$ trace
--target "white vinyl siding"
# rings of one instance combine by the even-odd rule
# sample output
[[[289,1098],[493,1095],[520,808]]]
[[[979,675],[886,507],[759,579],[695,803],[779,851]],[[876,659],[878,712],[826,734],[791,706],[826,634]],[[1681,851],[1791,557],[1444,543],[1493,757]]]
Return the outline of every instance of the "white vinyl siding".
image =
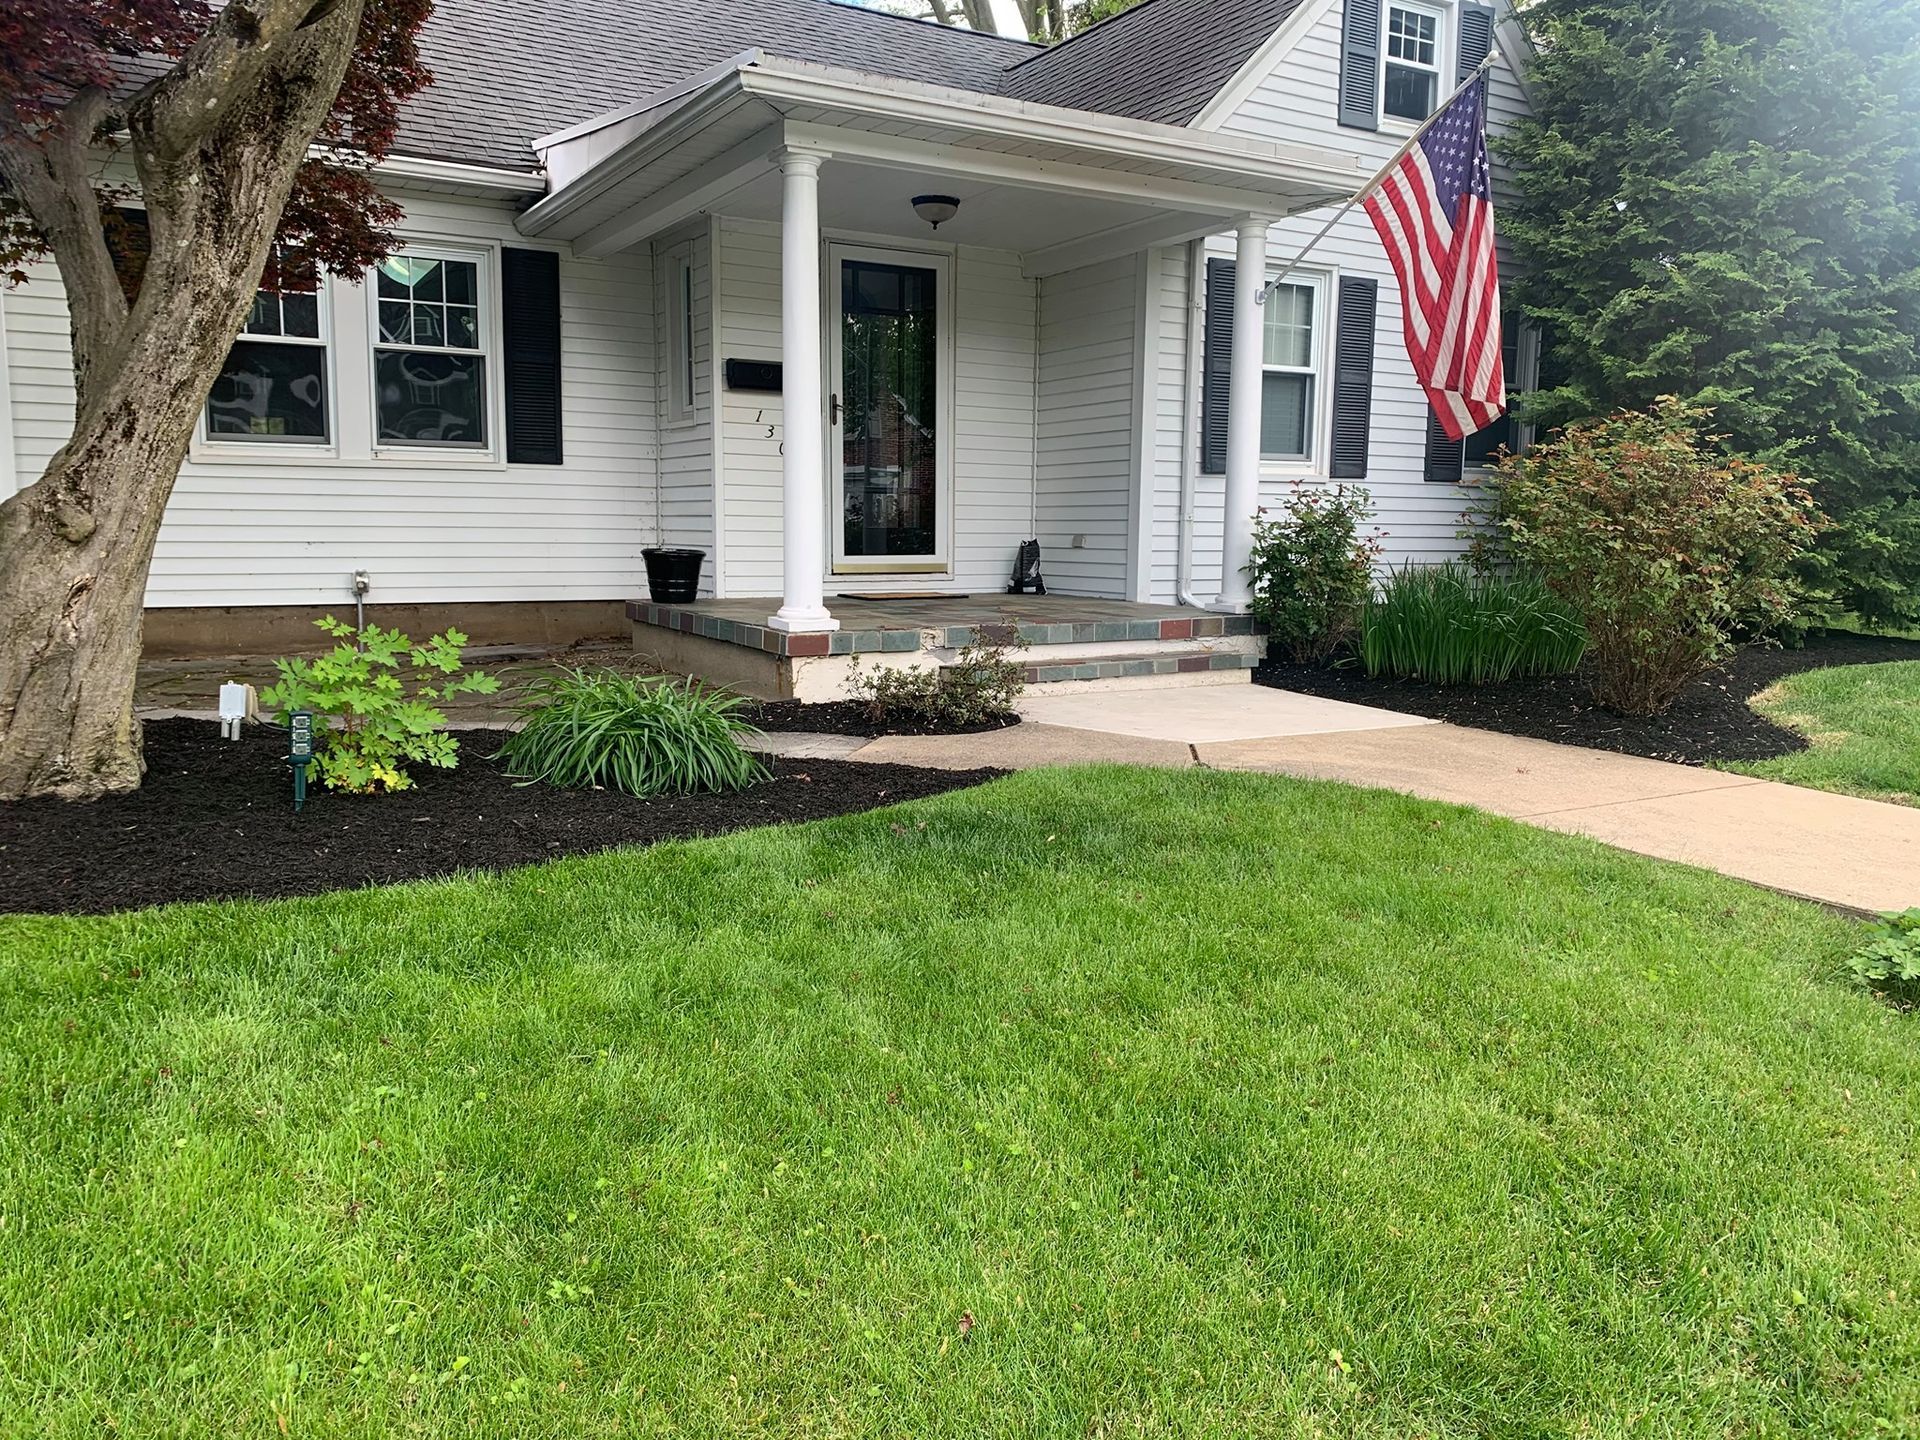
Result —
[[[349,603],[348,575],[357,568],[372,573],[374,603],[627,598],[642,593],[640,549],[654,539],[654,364],[648,260],[642,253],[593,264],[561,256],[565,465],[519,465],[443,453],[374,455],[369,372],[371,349],[364,287],[336,282],[332,314],[339,366],[337,455],[307,457],[286,452],[230,454],[201,442],[183,467],[160,534],[146,600],[150,606],[311,605],[317,612]],[[65,296],[54,268],[43,264],[25,285],[3,296],[18,484],[36,479],[72,427],[73,391]],[[408,212],[400,232],[409,239],[472,245],[520,244],[507,204],[400,194]]]
[[[1033,479],[1034,283],[1021,277],[1016,256],[997,251],[962,248],[953,252],[955,301],[943,325],[951,327],[954,397],[950,575],[913,575],[912,589],[979,591],[1005,586],[1017,545],[1032,534]],[[720,397],[724,591],[729,596],[779,596],[783,565],[782,395],[722,389]],[[721,358],[781,359],[780,229],[763,221],[723,220],[718,224],[719,324]],[[884,581],[829,575],[829,606],[837,590],[884,588]]]
[[[1129,504],[1135,476],[1135,407],[1138,294],[1143,256],[1129,256],[1042,279],[1040,284],[1039,383],[1037,398],[1036,530],[1042,547],[1042,571],[1050,591],[1116,598],[1126,597]]]
[[[675,346],[672,334],[663,330],[657,347],[660,367],[658,481],[659,541],[666,546],[698,548],[709,552],[701,570],[700,594],[712,595],[715,591],[713,407],[714,373],[711,321],[713,303],[711,242],[704,223],[695,236],[657,243],[657,293],[654,314],[670,313],[672,288],[680,281],[672,257],[684,255],[686,284],[691,297],[691,404],[684,413],[675,414],[672,373]]]

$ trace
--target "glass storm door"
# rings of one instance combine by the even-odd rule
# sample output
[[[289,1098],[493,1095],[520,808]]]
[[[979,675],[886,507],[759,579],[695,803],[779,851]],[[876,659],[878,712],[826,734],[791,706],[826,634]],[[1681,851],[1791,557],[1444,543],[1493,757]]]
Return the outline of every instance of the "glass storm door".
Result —
[[[941,257],[834,246],[829,251],[829,274],[837,315],[837,343],[832,346],[834,404],[830,440],[835,478],[834,569],[843,572],[933,572],[945,570],[946,493],[945,412],[941,326],[947,262]]]

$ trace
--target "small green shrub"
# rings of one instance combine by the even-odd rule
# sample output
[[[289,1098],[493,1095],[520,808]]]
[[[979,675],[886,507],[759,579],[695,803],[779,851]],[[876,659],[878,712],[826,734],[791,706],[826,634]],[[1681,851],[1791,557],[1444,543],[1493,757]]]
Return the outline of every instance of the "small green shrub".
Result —
[[[468,637],[452,628],[416,646],[404,633],[371,625],[356,633],[352,626],[328,614],[314,624],[341,643],[314,661],[296,657],[275,661],[280,679],[261,694],[262,703],[277,711],[308,710],[315,714],[316,762],[322,782],[331,789],[360,793],[382,793],[410,788],[412,781],[403,766],[416,762],[449,769],[456,767],[458,743],[445,729],[447,716],[433,703],[456,693],[494,694],[499,681],[482,671],[464,671],[461,656]]]
[[[500,752],[512,776],[568,787],[604,786],[637,796],[737,791],[763,780],[768,772],[765,763],[742,743],[755,732],[737,714],[748,702],[736,695],[703,687],[696,682],[629,676],[612,670],[576,671],[535,681],[528,689],[518,729],[508,736]]]
[[[1589,635],[1595,697],[1623,714],[1654,714],[1669,708],[1686,684],[1727,657],[1742,634],[1773,634],[1793,619],[1800,595],[1790,573],[1811,542],[1819,522],[1812,500],[1796,479],[1744,458],[1723,455],[1704,427],[1711,412],[1666,396],[1649,409],[1571,425],[1550,442],[1498,462],[1492,484],[1498,501],[1497,523],[1506,551],[1519,565],[1536,573],[1581,616]]]
[[[1351,639],[1372,585],[1372,565],[1380,550],[1376,539],[1363,539],[1358,531],[1370,512],[1370,496],[1364,488],[1342,485],[1327,489],[1297,485],[1278,518],[1268,518],[1264,509],[1255,521],[1252,554],[1247,570],[1253,595],[1252,614],[1268,631],[1269,649],[1302,664],[1322,661]]]
[[[1865,943],[1850,957],[1849,966],[1857,980],[1887,997],[1902,1008],[1920,1007],[1920,908],[1910,908],[1905,911],[1885,914]]]
[[[977,639],[961,651],[953,665],[938,669],[930,668],[862,670],[856,665],[850,684],[854,697],[864,702],[871,718],[876,722],[909,724],[935,730],[961,729],[987,726],[1008,716],[1025,686],[1024,666],[1007,658],[1006,648]]]
[[[1361,618],[1359,652],[1368,674],[1414,679],[1441,685],[1492,683],[1520,677],[1567,673],[1577,666],[1586,645],[1585,631],[1573,609],[1535,576],[1477,572],[1458,562],[1399,569],[1364,605]]]

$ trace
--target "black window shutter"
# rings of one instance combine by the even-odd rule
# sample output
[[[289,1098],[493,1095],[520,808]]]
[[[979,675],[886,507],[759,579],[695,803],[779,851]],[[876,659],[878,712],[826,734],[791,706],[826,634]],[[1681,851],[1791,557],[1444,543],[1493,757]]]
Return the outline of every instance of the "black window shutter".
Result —
[[[1203,474],[1225,474],[1226,464],[1236,262],[1222,259],[1207,260],[1202,387],[1201,448]]]
[[[554,252],[508,248],[502,251],[503,328],[507,453],[509,463],[563,464],[561,323],[558,255]]]
[[[1462,81],[1485,60],[1492,48],[1495,24],[1495,13],[1492,6],[1477,3],[1473,0],[1463,0],[1459,12],[1459,33],[1457,79]]]
[[[1424,478],[1428,481],[1443,483],[1460,483],[1464,472],[1464,441],[1450,439],[1436,412],[1429,406],[1427,428]]]
[[[1380,0],[1344,0],[1343,7],[1338,115],[1338,123],[1345,126],[1373,130],[1379,129],[1378,84],[1382,21]]]
[[[1378,283],[1375,279],[1345,276],[1339,280],[1332,397],[1333,413],[1329,476],[1338,479],[1364,479],[1368,471],[1374,350],[1377,313]]]

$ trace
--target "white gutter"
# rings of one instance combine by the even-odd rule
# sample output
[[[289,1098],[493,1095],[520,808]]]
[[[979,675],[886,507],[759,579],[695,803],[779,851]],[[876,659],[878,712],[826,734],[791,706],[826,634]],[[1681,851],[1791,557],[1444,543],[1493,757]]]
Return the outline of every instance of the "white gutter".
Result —
[[[548,180],[543,172],[474,165],[415,157],[390,156],[371,167],[375,178],[404,184],[409,181],[446,187],[468,193],[508,197],[546,193]]]

